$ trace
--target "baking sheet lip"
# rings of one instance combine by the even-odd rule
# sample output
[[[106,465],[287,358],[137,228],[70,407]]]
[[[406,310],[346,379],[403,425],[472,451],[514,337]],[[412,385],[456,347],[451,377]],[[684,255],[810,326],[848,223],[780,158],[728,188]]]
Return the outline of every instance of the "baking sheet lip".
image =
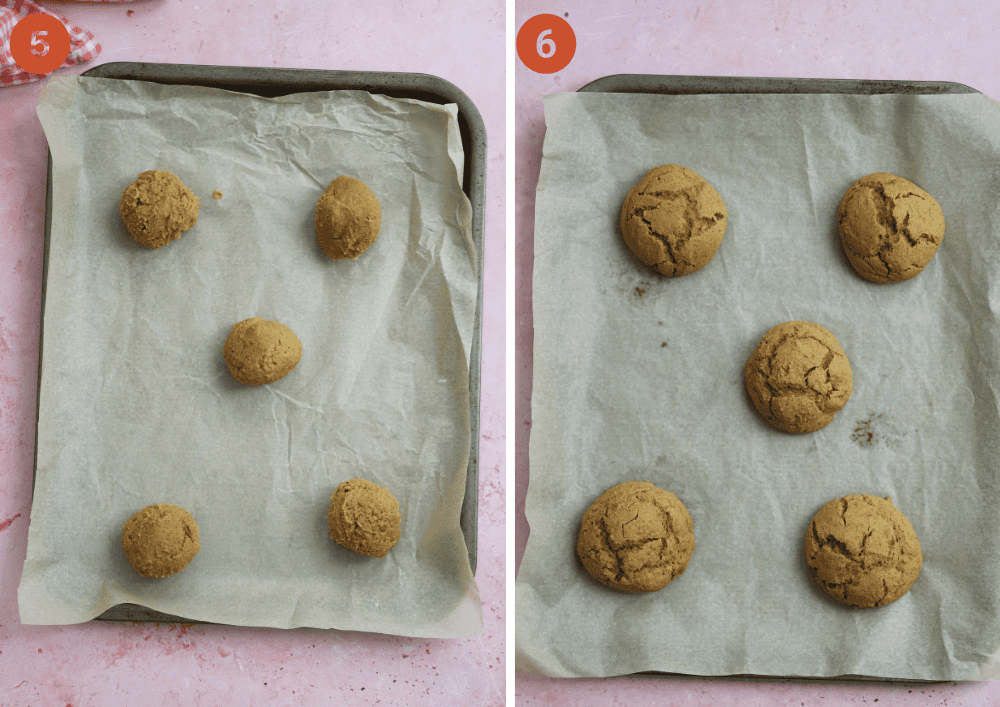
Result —
[[[141,78],[125,79],[121,76],[100,76],[105,72],[134,74],[143,71],[162,71],[159,82],[174,85],[205,85],[183,80],[170,80],[169,68],[187,71],[221,71],[228,74],[229,85],[255,85],[239,75],[241,71],[251,71],[289,79],[306,72],[318,79],[358,79],[358,85],[347,88],[316,88],[312,91],[335,90],[364,90],[377,93],[417,91],[439,97],[441,104],[454,103],[458,106],[460,132],[463,144],[467,174],[462,188],[469,198],[472,212],[472,237],[477,250],[477,303],[474,318],[469,370],[470,382],[470,454],[466,477],[466,490],[460,513],[460,523],[468,550],[471,573],[476,576],[478,554],[478,495],[481,387],[481,358],[484,263],[486,164],[488,160],[485,126],[477,107],[463,91],[451,82],[431,74],[402,72],[375,72],[274,67],[243,67],[143,62],[109,62],[92,67],[81,76],[120,80],[147,80]],[[37,371],[35,433],[32,475],[32,497],[37,469],[39,406],[43,365],[44,320],[52,212],[52,150],[47,149],[46,205],[43,250],[42,290],[40,300],[39,354]],[[149,623],[212,624],[210,622],[163,614],[149,608],[125,603],[113,606],[92,620]],[[256,85],[278,87],[281,82],[256,80]],[[131,606],[139,607],[152,618],[137,617]],[[401,76],[419,80],[415,85],[401,85]],[[384,84],[364,84],[364,78],[379,78]],[[201,77],[200,82],[212,82],[211,77]],[[294,90],[284,95],[310,91]],[[419,81],[433,85],[421,87]]]
[[[723,675],[702,675],[656,671],[643,671],[617,677],[641,677],[689,680],[706,680],[724,682],[773,682],[777,681],[807,684],[856,685],[885,685],[898,686],[902,684],[936,685],[956,682],[953,680],[933,680],[875,677],[858,674],[845,674],[836,676],[816,677],[788,675],[765,675],[744,673]]]
[[[629,93],[660,93],[672,95],[733,94],[770,94],[775,93],[827,95],[835,94],[876,95],[901,93],[919,95],[982,93],[975,89],[957,82],[877,79],[810,78],[730,76],[636,74],[612,74],[594,80],[576,90],[580,92]],[[724,90],[727,84],[733,84],[729,90]]]

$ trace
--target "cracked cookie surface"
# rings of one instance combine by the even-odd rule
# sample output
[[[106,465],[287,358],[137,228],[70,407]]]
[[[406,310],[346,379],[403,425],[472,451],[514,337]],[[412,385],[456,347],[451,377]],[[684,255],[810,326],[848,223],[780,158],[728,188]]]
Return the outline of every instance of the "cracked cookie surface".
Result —
[[[891,499],[868,495],[850,495],[829,502],[816,513],[805,536],[805,556],[819,586],[832,598],[851,608],[867,608],[883,606],[899,599],[912,587],[922,569],[922,550],[915,530],[903,513],[893,505]]]
[[[857,180],[845,193],[838,210],[838,227],[843,248],[853,268],[868,281],[887,283],[907,280],[919,274],[935,255],[945,233],[945,221],[941,207],[931,195],[913,183],[901,177],[886,173],[874,173]]]
[[[611,588],[630,593],[659,591],[684,572],[694,551],[693,521],[685,506],[677,496],[648,482],[629,481],[613,487],[601,495],[584,514],[577,544],[577,554],[587,572],[597,581]]]
[[[120,213],[129,232],[139,244],[149,248],[157,249],[180,237],[182,232],[190,229],[196,224],[199,212],[200,199],[171,172],[163,170],[150,170],[140,174],[135,181],[126,188],[120,201]]]
[[[628,192],[623,204],[620,220],[621,231],[627,247],[644,263],[653,267],[656,272],[668,276],[682,276],[700,270],[715,256],[726,231],[728,214],[721,196],[704,178],[686,167],[671,164],[653,168]]]
[[[272,383],[286,376],[300,361],[302,353],[302,343],[286,325],[254,317],[237,323],[228,336],[224,344],[223,355],[228,368],[236,380],[246,385],[253,386]]]
[[[767,332],[745,366],[746,387],[754,407],[773,426],[782,431],[798,434],[816,431],[829,424],[850,398],[853,387],[852,373],[847,356],[832,333],[817,323],[794,321],[777,325]]]

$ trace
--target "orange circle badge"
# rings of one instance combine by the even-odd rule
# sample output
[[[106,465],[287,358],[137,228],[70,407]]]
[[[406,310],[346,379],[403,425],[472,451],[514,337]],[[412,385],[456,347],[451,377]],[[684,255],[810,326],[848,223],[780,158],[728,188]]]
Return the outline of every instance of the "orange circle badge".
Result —
[[[573,29],[563,18],[550,14],[541,14],[531,18],[523,24],[517,34],[516,43],[517,54],[523,64],[536,73],[555,73],[566,67],[574,57],[576,48],[576,38]]]
[[[10,51],[14,60],[20,68],[27,72],[35,74],[48,74],[59,68],[67,58],[70,48],[70,39],[68,31],[61,21],[50,15],[42,13],[34,13],[26,16],[17,22],[11,32],[10,41]]]

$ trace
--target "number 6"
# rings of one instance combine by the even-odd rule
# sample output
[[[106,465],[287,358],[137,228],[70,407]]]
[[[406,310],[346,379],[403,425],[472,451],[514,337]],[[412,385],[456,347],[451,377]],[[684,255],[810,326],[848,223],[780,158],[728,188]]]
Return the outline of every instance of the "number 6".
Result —
[[[49,45],[43,40],[38,37],[43,36],[47,36],[49,31],[41,30],[42,31],[36,30],[31,32],[31,38],[30,42],[32,54],[39,57],[43,57],[47,55],[49,51]],[[40,45],[42,48],[40,51],[36,48]]]
[[[556,45],[553,39],[547,37],[553,32],[550,28],[540,33],[536,42],[536,50],[540,57],[544,59],[551,58],[556,52]]]

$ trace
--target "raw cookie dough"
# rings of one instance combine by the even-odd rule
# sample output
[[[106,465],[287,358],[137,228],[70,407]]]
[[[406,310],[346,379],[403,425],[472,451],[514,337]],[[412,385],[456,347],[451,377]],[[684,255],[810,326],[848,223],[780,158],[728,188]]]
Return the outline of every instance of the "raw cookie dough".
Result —
[[[599,582],[611,588],[630,593],[659,591],[684,572],[694,551],[693,521],[684,504],[672,493],[656,487],[650,482],[629,481],[613,487],[601,495],[584,514],[578,538],[577,554],[587,572]]]
[[[373,244],[380,230],[381,212],[378,200],[372,191],[360,180],[341,175],[331,182],[317,203],[315,218],[315,227],[319,244],[326,254],[334,260],[355,259]]]
[[[298,364],[302,354],[302,344],[295,334],[285,325],[255,317],[237,323],[225,341],[223,353],[227,365],[233,376],[241,383],[252,386],[272,383],[286,376]]]
[[[868,495],[850,495],[829,502],[816,513],[805,536],[805,556],[819,586],[834,599],[851,608],[868,608],[886,605],[897,600],[911,588],[920,572],[922,565],[922,550],[914,528],[904,514],[892,504],[891,499]]]
[[[141,245],[157,249],[180,237],[181,233],[193,227],[198,219],[200,199],[170,171],[152,170],[141,173],[134,182],[125,189],[120,204],[120,212],[126,226],[133,238]]]
[[[828,425],[850,398],[853,386],[852,372],[846,355],[833,334],[820,325],[802,321],[782,323],[767,332],[745,366],[746,387],[755,408],[772,425],[781,430],[796,434],[816,431]]]
[[[400,526],[401,518],[398,501],[389,490],[365,479],[353,479],[342,483],[332,495],[328,515],[330,538],[342,546],[360,554],[382,558],[400,540]]]
[[[861,276],[873,282],[884,283],[903,281],[917,276],[935,255],[945,233],[945,221],[941,207],[930,194],[904,178],[885,173],[874,173],[858,180],[847,190],[839,206],[838,218],[841,241],[849,262]]]
[[[198,526],[189,512],[179,506],[168,504],[154,504],[146,507],[134,515],[125,523],[121,540],[123,549],[130,564],[139,574],[150,577],[161,578],[176,574],[185,568],[200,550]]]
[[[681,166],[671,164],[653,168],[630,190],[623,203],[620,221],[621,229],[626,245],[644,263],[665,276],[682,276],[699,270],[711,260],[721,244],[727,225],[727,211],[720,195],[707,181],[691,170]]]

